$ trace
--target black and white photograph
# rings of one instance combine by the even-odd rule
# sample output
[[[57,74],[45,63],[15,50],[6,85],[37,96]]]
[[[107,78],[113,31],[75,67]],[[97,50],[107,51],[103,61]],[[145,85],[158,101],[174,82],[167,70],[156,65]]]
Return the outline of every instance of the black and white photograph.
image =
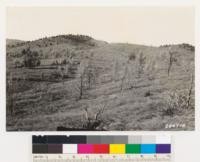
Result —
[[[6,131],[13,131],[190,131],[195,130],[195,13],[194,7],[180,6],[175,7],[165,6],[140,6],[124,7],[48,6],[11,6],[6,8]]]

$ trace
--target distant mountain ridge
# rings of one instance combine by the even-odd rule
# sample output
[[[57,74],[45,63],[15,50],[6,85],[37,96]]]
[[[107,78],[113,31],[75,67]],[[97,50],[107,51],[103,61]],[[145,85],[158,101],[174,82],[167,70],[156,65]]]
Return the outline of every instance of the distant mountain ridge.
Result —
[[[55,36],[47,37],[42,38],[31,41],[25,41],[14,39],[7,39],[6,41],[6,45],[9,47],[16,47],[26,45],[38,44],[40,48],[40,45],[41,47],[43,43],[45,47],[47,46],[51,46],[57,44],[69,43],[82,44],[86,44],[92,46],[96,46],[94,45],[100,42],[103,43],[108,43],[104,41],[100,41],[96,40],[89,36],[85,35],[77,35],[69,34],[67,35],[59,35]]]
[[[6,39],[6,45],[11,46],[15,46],[20,44],[24,42],[26,42],[26,41],[15,39]]]
[[[81,43],[86,43],[90,42],[91,44],[89,45],[94,46],[96,45],[94,44],[108,44],[108,42],[104,41],[96,40],[95,39],[91,37],[86,35],[81,35],[67,34],[65,35],[61,35],[46,37],[30,41],[26,41],[17,39],[6,39],[6,45],[9,47],[13,47],[22,46],[26,44],[28,45],[42,43],[46,42],[45,46],[51,45],[54,43],[58,44],[67,43],[74,43],[72,42]],[[175,45],[180,45],[183,47],[195,48],[194,47],[194,46],[190,44],[186,43],[182,42],[184,43],[176,44],[165,44],[158,46],[161,47],[169,47]],[[133,44],[131,43],[124,43],[118,42],[120,43],[109,43],[111,44],[116,44],[120,45],[127,44],[133,45]],[[143,46],[148,46],[146,45],[140,45]],[[138,44],[134,44],[135,45],[137,45]]]

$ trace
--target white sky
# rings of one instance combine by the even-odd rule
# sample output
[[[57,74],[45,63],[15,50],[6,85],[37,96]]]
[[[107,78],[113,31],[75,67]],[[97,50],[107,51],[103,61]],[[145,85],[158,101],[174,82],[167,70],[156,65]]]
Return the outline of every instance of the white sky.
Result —
[[[80,34],[92,36],[93,38],[110,42],[125,42],[138,44],[157,45],[175,43],[187,43],[194,44],[195,28],[194,30],[195,22],[194,7],[7,7],[7,38],[26,40],[32,40],[47,36],[52,36],[62,34]]]

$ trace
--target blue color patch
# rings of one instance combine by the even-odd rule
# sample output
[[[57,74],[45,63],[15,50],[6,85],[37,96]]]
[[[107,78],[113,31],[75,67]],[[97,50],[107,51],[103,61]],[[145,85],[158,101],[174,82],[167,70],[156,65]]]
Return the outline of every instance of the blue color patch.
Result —
[[[141,144],[141,154],[155,154],[156,152],[156,145],[154,144]]]

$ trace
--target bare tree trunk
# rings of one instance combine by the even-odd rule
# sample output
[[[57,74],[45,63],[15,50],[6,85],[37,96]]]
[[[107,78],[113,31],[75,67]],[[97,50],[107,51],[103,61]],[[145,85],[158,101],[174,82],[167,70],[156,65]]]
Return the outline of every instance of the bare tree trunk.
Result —
[[[120,90],[122,91],[123,90],[123,86],[125,78],[124,75],[121,81],[121,86]]]
[[[144,73],[144,69],[146,61],[146,57],[142,54],[144,53],[140,53],[139,60],[138,74],[139,79],[141,77],[141,73],[142,75]]]
[[[174,53],[170,51],[169,50],[170,59],[169,57],[169,62],[168,73],[168,77],[170,75],[170,71],[173,63],[173,55]]]
[[[126,65],[124,72],[124,74],[121,81],[121,92],[123,89],[124,82],[125,80],[127,75],[128,67],[127,66],[129,65]]]
[[[170,60],[168,70],[168,77],[169,75],[172,64],[171,59],[171,54],[170,56]]]
[[[88,75],[88,87],[90,90],[91,86],[91,79],[92,77],[90,73]]]

